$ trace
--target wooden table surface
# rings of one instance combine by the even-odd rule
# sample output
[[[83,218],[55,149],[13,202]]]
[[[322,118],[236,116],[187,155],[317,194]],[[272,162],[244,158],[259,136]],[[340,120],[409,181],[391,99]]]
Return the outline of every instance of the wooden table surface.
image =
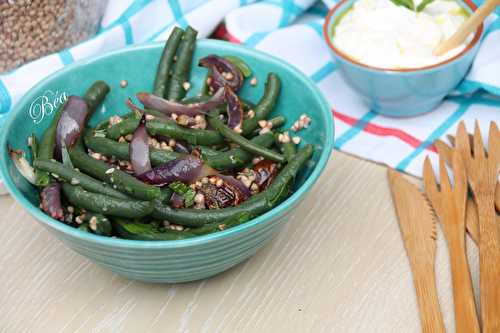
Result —
[[[341,332],[420,332],[420,326],[412,280],[389,191],[384,167],[348,156],[336,151],[317,185],[278,236],[252,258],[226,272],[207,280],[179,285],[148,284],[127,280],[99,267],[68,249],[25,212],[8,196],[0,197],[0,326],[0,332]],[[454,332],[454,319],[447,249],[441,231],[438,236],[438,251],[436,268],[441,306],[448,331]],[[478,283],[477,256],[474,245],[468,241],[474,284]]]

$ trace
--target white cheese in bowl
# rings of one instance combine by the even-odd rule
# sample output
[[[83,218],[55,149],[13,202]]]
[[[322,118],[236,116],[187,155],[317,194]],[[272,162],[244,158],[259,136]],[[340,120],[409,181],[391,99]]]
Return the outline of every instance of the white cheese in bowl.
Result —
[[[436,64],[455,56],[466,48],[466,43],[439,57],[433,55],[433,51],[440,42],[450,37],[466,19],[468,14],[458,3],[452,0],[435,0],[429,4],[419,13],[402,6],[397,6],[390,0],[358,0],[353,5],[339,20],[334,29],[333,43],[341,51],[358,62],[374,67],[390,69],[412,69]],[[415,7],[422,1],[415,0]]]

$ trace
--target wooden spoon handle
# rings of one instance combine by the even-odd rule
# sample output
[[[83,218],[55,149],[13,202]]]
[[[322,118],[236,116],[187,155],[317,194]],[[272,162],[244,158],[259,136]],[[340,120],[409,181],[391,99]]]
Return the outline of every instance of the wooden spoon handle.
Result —
[[[438,45],[434,51],[434,55],[438,56],[442,55],[451,50],[455,48],[464,42],[468,36],[478,28],[481,23],[485,20],[488,15],[492,13],[496,6],[500,5],[500,0],[486,0],[459,28],[451,37]]]
[[[419,267],[413,267],[413,273],[415,286],[422,328],[422,333],[445,333],[445,328],[439,304],[435,281],[435,273],[433,267],[429,267],[424,270]]]
[[[450,251],[451,259],[450,257],[452,276],[453,296],[455,312],[456,332],[459,333],[480,333],[479,323],[476,310],[472,283],[466,255],[465,244],[465,234],[463,239],[459,239],[449,242]]]
[[[483,333],[496,333],[500,332],[500,290],[499,286],[500,276],[500,230],[496,224],[496,214],[493,205],[488,205],[486,200],[478,200],[479,225],[480,231],[479,253],[480,259],[480,287],[481,309],[481,316],[483,324]]]

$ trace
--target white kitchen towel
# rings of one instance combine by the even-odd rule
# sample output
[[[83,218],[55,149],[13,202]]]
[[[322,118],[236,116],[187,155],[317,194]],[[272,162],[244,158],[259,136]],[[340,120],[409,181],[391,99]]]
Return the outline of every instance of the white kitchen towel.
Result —
[[[484,38],[478,54],[468,75],[458,88],[455,95],[448,98],[433,112],[417,117],[401,119],[385,117],[370,111],[359,99],[342,78],[323,38],[322,27],[328,9],[334,6],[337,1],[327,0],[317,2],[306,0],[284,1],[267,0],[233,10],[225,19],[225,29],[219,33],[232,42],[245,44],[279,57],[295,65],[315,81],[330,103],[335,120],[335,148],[366,159],[385,164],[397,169],[421,177],[424,157],[430,155],[433,162],[437,163],[437,155],[432,143],[437,139],[455,132],[457,124],[463,119],[469,130],[473,129],[475,119],[479,119],[483,135],[487,134],[490,121],[500,122],[500,84],[500,8],[488,19]]]
[[[72,62],[132,44],[165,39],[176,24],[184,28],[189,24],[198,30],[200,38],[209,36],[222,21],[226,24],[217,33],[233,42],[244,44],[272,54],[295,65],[315,81],[330,103],[335,120],[336,148],[362,158],[382,163],[420,177],[423,158],[428,154],[436,161],[435,148],[431,145],[434,140],[454,131],[459,121],[464,120],[469,128],[473,128],[474,119],[479,119],[485,134],[490,121],[500,121],[500,95],[500,18],[496,13],[489,18],[486,33],[478,55],[467,78],[457,89],[458,95],[448,97],[438,109],[423,116],[404,119],[387,118],[368,110],[345,83],[338,72],[322,36],[322,24],[328,8],[334,5],[336,1],[291,0],[110,0],[98,34],[93,38],[69,49],[40,59],[11,72],[0,75],[0,117],[10,111],[12,107],[27,90],[46,76]]]

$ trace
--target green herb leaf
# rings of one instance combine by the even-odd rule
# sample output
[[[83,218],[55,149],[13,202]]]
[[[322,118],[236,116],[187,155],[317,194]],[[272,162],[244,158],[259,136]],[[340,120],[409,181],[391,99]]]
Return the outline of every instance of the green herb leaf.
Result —
[[[64,142],[62,142],[61,152],[63,165],[67,167],[74,168],[68,151],[66,146]]]
[[[38,144],[37,139],[34,133],[33,132],[29,138],[29,141],[32,154],[32,160],[36,160],[38,157]]]
[[[413,0],[392,0],[393,3],[398,6],[402,6],[407,8],[413,11],[415,10],[415,6],[413,2]]]
[[[435,0],[424,0],[417,6],[416,11],[419,12],[423,11],[427,5],[433,2]]]
[[[196,194],[195,190],[189,189],[189,191],[184,194],[184,203],[185,207],[190,207],[194,205],[194,198]]]
[[[179,195],[181,195],[184,199],[184,204],[186,208],[190,207],[194,205],[194,198],[196,194],[196,192],[187,185],[182,182],[178,181],[168,184],[169,188]]]
[[[226,59],[238,67],[238,68],[242,73],[245,78],[250,77],[252,74],[252,72],[250,68],[241,58],[234,56],[224,56],[225,60]]]

